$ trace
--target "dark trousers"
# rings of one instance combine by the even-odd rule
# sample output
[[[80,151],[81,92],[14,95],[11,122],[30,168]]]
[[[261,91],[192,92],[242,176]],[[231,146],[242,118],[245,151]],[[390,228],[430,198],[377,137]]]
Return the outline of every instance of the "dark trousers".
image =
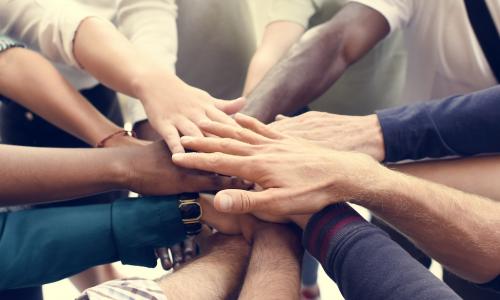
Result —
[[[1,98],[0,115],[0,133],[2,143],[6,144],[39,147],[80,148],[88,148],[90,146],[76,138],[57,128],[36,115],[32,114],[29,110],[6,98]],[[82,95],[86,98],[103,114],[119,126],[123,126],[123,120],[116,93],[101,85],[99,85],[93,88],[81,91]],[[29,288],[4,291],[0,291],[0,300],[39,300],[43,299],[42,291],[41,287],[33,287]],[[67,206],[93,204],[97,203],[108,202],[123,196],[124,192],[112,192],[55,204],[45,204],[39,206]]]

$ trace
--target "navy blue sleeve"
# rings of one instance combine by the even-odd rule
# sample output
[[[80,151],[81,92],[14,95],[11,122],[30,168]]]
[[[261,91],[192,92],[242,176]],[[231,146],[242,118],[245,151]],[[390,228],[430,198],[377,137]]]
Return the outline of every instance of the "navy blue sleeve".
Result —
[[[485,288],[490,289],[499,293],[499,297],[500,295],[500,275],[490,282],[485,284],[479,286]]]
[[[379,228],[367,222],[348,205],[343,203],[330,206],[315,214],[306,226],[303,242],[307,250],[320,261],[327,274],[336,282],[345,299],[370,300],[382,299],[386,300],[415,299],[422,300],[445,299],[454,300],[461,299],[452,290],[414,259]]]
[[[500,153],[500,85],[470,94],[459,96],[454,96],[441,100],[431,101],[395,108],[376,111],[383,131],[386,155],[385,162],[396,162],[409,159],[414,160],[426,158],[439,158],[449,156],[468,156],[480,154]]]

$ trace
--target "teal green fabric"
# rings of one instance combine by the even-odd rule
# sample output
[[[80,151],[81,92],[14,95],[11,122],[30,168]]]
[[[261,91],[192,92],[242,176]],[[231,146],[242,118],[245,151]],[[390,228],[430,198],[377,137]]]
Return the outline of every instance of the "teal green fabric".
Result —
[[[110,204],[89,205],[77,207],[60,207],[33,209],[15,212],[0,213],[0,290],[32,286],[56,281],[78,273],[92,266],[118,261],[141,266],[152,267],[156,265],[154,247],[168,247],[185,239],[185,234],[177,204],[177,196],[168,197],[149,197],[138,199],[122,199]]]

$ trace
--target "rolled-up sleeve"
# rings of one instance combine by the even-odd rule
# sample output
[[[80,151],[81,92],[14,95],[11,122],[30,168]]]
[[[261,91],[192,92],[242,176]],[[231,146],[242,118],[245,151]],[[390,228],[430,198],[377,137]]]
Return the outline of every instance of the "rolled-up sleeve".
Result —
[[[18,0],[14,1],[6,0],[0,0],[0,33],[6,34],[24,43],[29,47],[39,51],[49,59],[55,62],[63,63],[75,67],[79,67],[73,53],[73,40],[80,24],[83,20],[89,17],[99,17],[96,13],[75,2],[71,1],[51,0],[53,1],[29,0]]]

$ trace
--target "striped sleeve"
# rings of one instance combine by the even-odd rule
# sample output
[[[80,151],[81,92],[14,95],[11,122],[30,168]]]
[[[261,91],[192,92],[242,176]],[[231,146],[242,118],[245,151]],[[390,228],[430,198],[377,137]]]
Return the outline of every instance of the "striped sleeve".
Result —
[[[346,203],[331,205],[313,216],[306,227],[303,242],[307,250],[320,261],[327,274],[336,282],[344,298],[361,300],[388,299],[420,299],[424,300],[439,299],[461,299],[454,292],[425,268],[398,245],[382,230],[367,222]]]

